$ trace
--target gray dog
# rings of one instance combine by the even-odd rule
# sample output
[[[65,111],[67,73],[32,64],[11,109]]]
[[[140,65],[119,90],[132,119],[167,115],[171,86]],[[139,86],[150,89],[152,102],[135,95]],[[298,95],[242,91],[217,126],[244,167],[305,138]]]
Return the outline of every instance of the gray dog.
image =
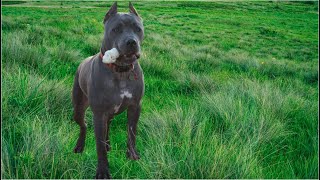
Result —
[[[109,126],[112,118],[127,109],[128,126],[127,127],[128,134],[127,149],[127,157],[134,160],[140,159],[135,147],[137,123],[140,115],[141,105],[141,99],[144,93],[144,83],[142,69],[137,61],[140,56],[140,45],[143,39],[144,31],[142,21],[134,7],[129,2],[129,13],[117,13],[117,3],[115,2],[105,16],[104,21],[104,26],[105,30],[100,53],[86,59],[80,64],[75,76],[72,96],[74,109],[74,119],[80,127],[80,134],[74,152],[81,153],[84,149],[86,133],[86,124],[84,118],[86,109],[90,106],[93,112],[94,129],[96,140],[96,145],[98,160],[98,165],[96,173],[96,178],[100,179],[111,178],[108,167],[107,153],[110,149],[109,132]],[[119,56],[113,64],[106,64],[101,61],[105,51],[112,49],[115,48],[119,51]]]

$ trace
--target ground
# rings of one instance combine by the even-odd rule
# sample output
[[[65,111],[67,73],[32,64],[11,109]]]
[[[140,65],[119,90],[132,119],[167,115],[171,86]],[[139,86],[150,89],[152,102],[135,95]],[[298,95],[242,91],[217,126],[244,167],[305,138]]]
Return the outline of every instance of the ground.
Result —
[[[145,40],[142,46],[142,55],[140,63],[144,71],[145,81],[145,93],[141,117],[138,125],[137,146],[141,156],[141,160],[133,161],[126,159],[126,114],[124,113],[114,119],[111,125],[110,137],[112,149],[108,154],[110,169],[113,178],[318,178],[318,35],[318,2],[187,2],[177,1],[173,2],[140,1],[133,3],[143,19],[145,26]],[[73,78],[80,62],[87,57],[96,54],[99,50],[103,34],[103,18],[112,2],[76,2],[38,1],[22,3],[12,2],[2,2],[2,62],[1,71],[2,80],[1,177],[6,178],[94,178],[97,163],[92,123],[92,113],[88,109],[86,117],[89,129],[84,154],[74,154],[73,149],[80,129],[72,119],[71,91]],[[120,11],[128,12],[128,2],[118,1]]]

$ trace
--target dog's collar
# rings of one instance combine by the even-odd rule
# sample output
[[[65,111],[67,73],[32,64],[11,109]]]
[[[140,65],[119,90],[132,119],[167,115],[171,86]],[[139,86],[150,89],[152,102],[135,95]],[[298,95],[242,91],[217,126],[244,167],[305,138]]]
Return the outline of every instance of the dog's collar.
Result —
[[[138,79],[138,75],[134,72],[134,64],[132,64],[125,66],[120,66],[114,63],[103,63],[105,66],[106,67],[116,72],[127,72],[131,71],[131,73],[130,73],[128,78],[132,80],[136,80]],[[103,54],[101,50],[99,55],[101,59],[102,62],[104,54]]]

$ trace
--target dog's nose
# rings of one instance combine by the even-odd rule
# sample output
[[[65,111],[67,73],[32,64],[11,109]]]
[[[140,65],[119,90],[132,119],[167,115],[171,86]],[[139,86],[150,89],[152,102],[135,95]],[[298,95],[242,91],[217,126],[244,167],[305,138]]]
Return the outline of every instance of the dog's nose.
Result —
[[[137,45],[137,42],[133,39],[129,39],[127,42],[127,46],[131,46],[132,47]]]

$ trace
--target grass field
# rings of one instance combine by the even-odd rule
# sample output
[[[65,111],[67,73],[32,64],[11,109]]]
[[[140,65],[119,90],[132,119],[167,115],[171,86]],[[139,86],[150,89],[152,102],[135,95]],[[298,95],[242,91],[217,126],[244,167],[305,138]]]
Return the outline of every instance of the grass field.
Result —
[[[110,137],[112,149],[108,156],[112,178],[318,178],[318,89],[318,13],[318,2],[148,2],[134,2],[136,8],[145,21],[145,40],[142,46],[143,53],[140,61],[145,77],[145,94],[142,112],[138,127],[137,145],[141,156],[139,161],[126,160],[126,113],[117,116],[111,125]],[[94,178],[97,162],[92,122],[92,112],[87,110],[88,132],[84,154],[74,154],[73,151],[80,128],[72,119],[71,90],[73,78],[78,65],[85,58],[99,51],[103,33],[102,21],[105,13],[112,2],[70,2],[41,1],[21,3],[2,7],[2,64],[1,69],[2,83],[1,178]],[[117,2],[121,11],[127,12],[127,2]]]

